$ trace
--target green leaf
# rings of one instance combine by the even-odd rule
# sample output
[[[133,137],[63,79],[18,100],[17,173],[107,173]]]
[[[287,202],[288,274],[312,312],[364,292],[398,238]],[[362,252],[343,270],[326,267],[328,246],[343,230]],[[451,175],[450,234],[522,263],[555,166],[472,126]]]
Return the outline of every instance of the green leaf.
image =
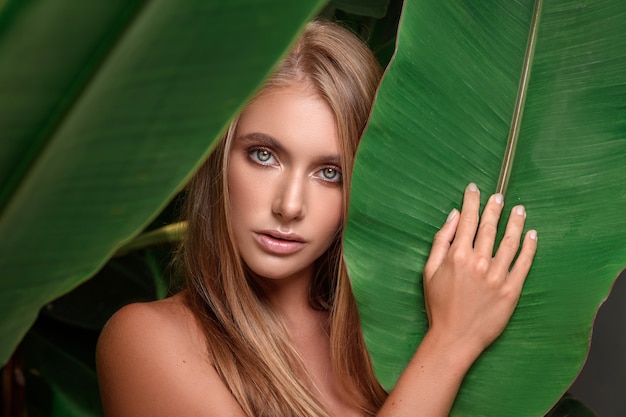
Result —
[[[61,323],[78,328],[99,332],[109,318],[123,306],[132,302],[143,302],[156,300],[165,291],[159,289],[162,284],[159,280],[163,274],[162,270],[155,271],[153,265],[156,261],[150,251],[138,251],[125,256],[111,259],[91,278],[66,294],[46,304],[39,314]],[[161,262],[165,264],[170,258],[161,253]]]
[[[530,63],[531,74],[518,143],[505,203],[508,208],[523,202],[528,212],[527,227],[539,230],[538,252],[518,307],[504,333],[470,369],[458,396],[451,415],[493,415],[524,416],[545,414],[570,385],[586,357],[594,315],[626,261],[625,231],[626,179],[624,168],[626,145],[626,3],[619,0],[584,2],[546,0],[540,13],[536,49]],[[533,2],[463,1],[406,1],[398,37],[398,51],[382,83],[371,120],[357,156],[346,236],[346,255],[368,345],[379,377],[387,387],[392,387],[427,330],[421,276],[434,234],[444,222],[449,210],[460,205],[465,185],[472,180],[481,187],[483,204],[496,189],[517,96],[534,8]]]
[[[555,406],[545,417],[596,417],[596,414],[583,403],[569,395],[567,395],[562,398],[559,401]]]
[[[97,271],[117,248],[137,234],[164,207],[208,153],[213,142],[232,115],[254,91],[303,26],[324,3],[319,0],[268,0],[263,2],[233,1],[177,0],[81,2],[70,0],[13,0],[0,8],[0,89],[3,99],[0,108],[0,131],[4,132],[0,147],[0,269],[4,275],[0,283],[0,360],[4,362],[35,318],[40,306],[73,288]]]
[[[359,15],[380,18],[384,17],[386,15],[390,0],[332,0],[331,4],[338,8],[347,12]]]
[[[98,332],[90,332],[61,324],[51,319],[39,320],[24,339],[22,346],[23,350],[27,392],[26,399],[28,408],[37,410],[36,415],[77,417],[102,416],[95,366],[94,353]]]
[[[140,249],[156,245],[167,244],[174,244],[181,241],[183,235],[186,228],[186,223],[183,221],[180,222],[172,223],[157,229],[141,234],[131,241],[119,248],[115,255],[118,256]]]

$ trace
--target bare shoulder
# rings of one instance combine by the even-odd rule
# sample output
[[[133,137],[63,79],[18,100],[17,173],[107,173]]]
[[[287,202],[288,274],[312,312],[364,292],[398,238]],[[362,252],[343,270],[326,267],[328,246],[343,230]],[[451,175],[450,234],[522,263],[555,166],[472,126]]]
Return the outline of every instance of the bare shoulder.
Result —
[[[103,329],[98,344],[98,354],[104,349],[112,348],[131,347],[135,343],[140,343],[147,341],[163,343],[176,350],[182,349],[186,350],[193,347],[202,351],[201,345],[202,335],[200,328],[196,323],[193,314],[185,304],[181,293],[167,299],[145,303],[136,303],[128,305],[116,312],[106,324]],[[176,338],[173,340],[172,336],[185,336],[180,339]]]
[[[130,417],[183,415],[188,416],[235,416],[242,415],[240,408],[209,362],[205,339],[192,313],[185,304],[180,294],[167,299],[148,303],[137,303],[126,306],[113,315],[103,329],[98,342],[96,354],[98,377],[103,407],[107,417],[126,416]]]

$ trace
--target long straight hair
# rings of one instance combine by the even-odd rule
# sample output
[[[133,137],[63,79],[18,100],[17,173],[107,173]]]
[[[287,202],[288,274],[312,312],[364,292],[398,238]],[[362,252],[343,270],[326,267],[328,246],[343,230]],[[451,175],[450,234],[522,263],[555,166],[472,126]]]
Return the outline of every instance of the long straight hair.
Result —
[[[328,416],[313,387],[311,380],[281,321],[271,307],[262,290],[246,270],[232,236],[226,173],[229,153],[238,122],[236,117],[214,151],[189,184],[184,211],[188,224],[188,230],[179,252],[184,271],[187,303],[198,319],[205,333],[211,363],[248,416]],[[344,219],[347,215],[351,175],[356,149],[367,120],[382,70],[370,51],[354,34],[334,23],[315,20],[309,24],[290,52],[282,61],[256,97],[270,90],[295,85],[304,85],[313,89],[327,102],[334,114],[340,141],[343,179]],[[362,335],[359,318],[343,256],[341,232],[329,249],[316,261],[314,278],[310,286],[309,301],[313,308],[330,312],[331,361],[345,397],[366,414],[374,414],[387,396],[375,377]]]

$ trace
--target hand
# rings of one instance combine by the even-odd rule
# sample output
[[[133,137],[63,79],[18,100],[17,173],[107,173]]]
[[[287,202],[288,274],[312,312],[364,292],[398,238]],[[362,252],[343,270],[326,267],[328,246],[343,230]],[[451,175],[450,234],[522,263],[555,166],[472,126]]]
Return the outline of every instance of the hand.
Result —
[[[441,230],[436,234],[429,258],[424,269],[424,285],[427,313],[430,326],[429,333],[435,333],[439,340],[463,346],[477,356],[499,336],[506,326],[518,302],[524,282],[532,263],[537,245],[537,235],[535,230],[529,231],[524,238],[522,248],[516,261],[511,265],[518,250],[526,216],[524,206],[514,206],[503,239],[494,256],[493,252],[498,223],[503,206],[502,194],[491,195],[479,224],[480,195],[476,185],[470,184],[466,189],[461,213],[453,209]]]

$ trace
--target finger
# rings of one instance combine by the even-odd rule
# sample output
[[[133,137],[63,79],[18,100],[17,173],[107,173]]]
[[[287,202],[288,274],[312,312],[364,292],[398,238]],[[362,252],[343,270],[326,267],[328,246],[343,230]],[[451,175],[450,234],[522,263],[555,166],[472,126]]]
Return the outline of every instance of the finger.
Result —
[[[471,249],[475,237],[478,224],[480,201],[480,194],[478,188],[474,183],[470,183],[466,188],[461,212],[460,219],[455,241],[459,246],[469,246]]]
[[[526,214],[524,206],[519,205],[513,208],[502,240],[494,258],[494,267],[500,270],[508,271],[519,247],[521,237],[523,230]]]
[[[533,261],[537,247],[537,232],[534,230],[530,230],[526,235],[519,255],[514,264],[509,275],[509,281],[515,286],[518,293],[520,293]]]
[[[499,193],[491,196],[483,212],[474,246],[476,252],[486,257],[491,258],[493,255],[493,249],[497,231],[497,228],[503,206],[503,195]]]
[[[445,223],[439,231],[435,234],[433,243],[429,257],[424,268],[424,279],[430,279],[441,265],[446,255],[455,236],[455,235],[459,221],[459,212],[454,208],[450,213]]]

